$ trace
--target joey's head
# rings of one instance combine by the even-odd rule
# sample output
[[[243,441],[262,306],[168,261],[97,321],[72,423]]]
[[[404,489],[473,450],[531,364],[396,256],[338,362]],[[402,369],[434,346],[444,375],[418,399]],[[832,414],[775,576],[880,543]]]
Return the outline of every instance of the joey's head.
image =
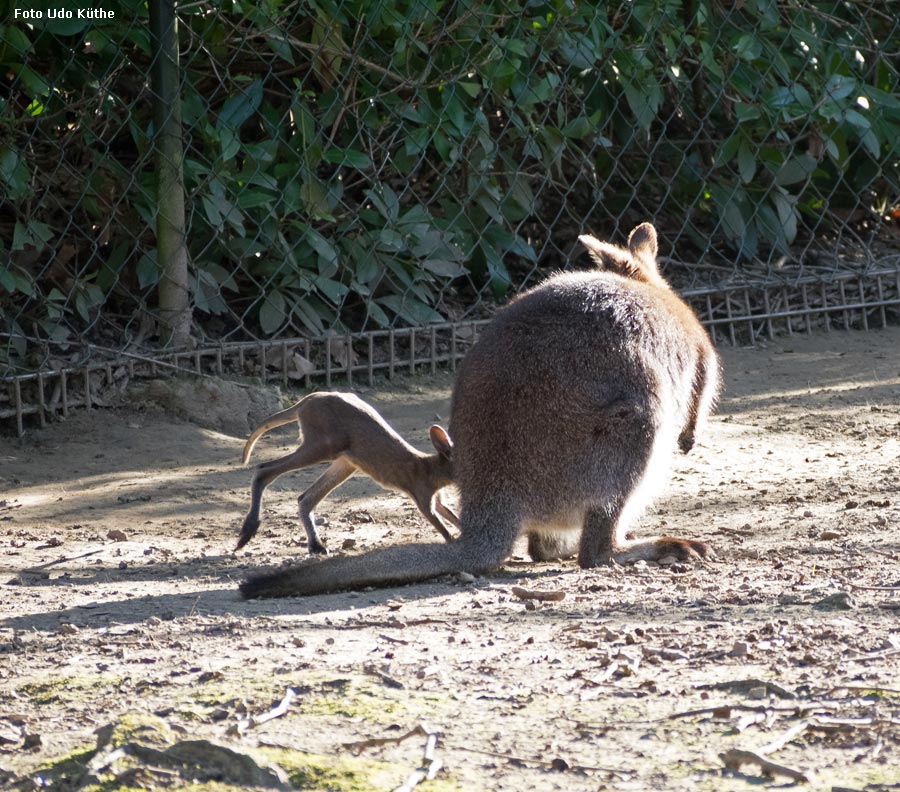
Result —
[[[670,288],[659,272],[656,260],[658,250],[656,230],[651,223],[642,223],[631,231],[626,249],[600,241],[589,235],[580,235],[578,240],[584,244],[593,260],[600,269],[618,274],[624,277],[664,288]]]
[[[437,453],[433,458],[435,471],[439,477],[445,479],[448,484],[453,482],[453,473],[452,454],[453,444],[447,432],[439,425],[435,424],[430,427],[429,434],[432,443]]]

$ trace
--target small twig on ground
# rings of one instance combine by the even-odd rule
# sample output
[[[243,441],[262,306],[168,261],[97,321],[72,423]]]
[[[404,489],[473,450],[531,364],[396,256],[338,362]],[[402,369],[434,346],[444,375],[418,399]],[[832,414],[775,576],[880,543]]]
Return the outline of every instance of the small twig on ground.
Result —
[[[738,749],[730,749],[719,756],[726,768],[739,771],[742,765],[754,763],[760,767],[763,774],[771,776],[780,775],[791,779],[797,782],[809,782],[809,777],[805,773],[773,762],[756,752]]]
[[[754,532],[749,528],[732,528],[724,526],[717,526],[715,530],[719,533],[723,533],[741,536],[752,536]]]
[[[249,729],[260,725],[273,719],[283,716],[288,710],[291,704],[297,696],[297,692],[292,688],[288,688],[281,702],[275,707],[269,711],[259,715],[242,718],[234,728],[233,731],[240,735]]]
[[[36,572],[50,567],[56,565],[70,561],[76,560],[100,553],[104,549],[100,549],[94,550],[72,556],[63,556],[48,562],[22,569],[21,572],[28,573]]]
[[[410,643],[407,641],[381,632],[378,636],[380,640],[381,639],[391,643],[402,645],[407,645]]]
[[[758,753],[764,755],[778,751],[790,742],[796,737],[808,729],[809,723],[804,720],[795,725],[774,740],[762,747],[758,749]]]
[[[397,745],[411,737],[419,735],[427,737],[429,734],[434,733],[423,724],[419,724],[408,732],[402,735],[395,737],[371,738],[365,740],[345,743],[342,744],[344,748],[349,749],[358,755],[368,748],[390,744]]]
[[[523,758],[497,752],[481,749],[451,745],[450,749],[487,756],[525,765],[535,765],[551,769],[557,769],[559,765],[559,760],[548,761],[539,759]],[[568,765],[568,769],[577,771],[607,773],[615,776],[622,780],[626,780],[632,777],[632,773],[608,767],[581,765]]]
[[[369,663],[364,666],[364,670],[366,674],[373,676],[379,679],[387,686],[396,689],[404,689],[404,684],[398,680],[383,672],[376,668],[373,664]]]
[[[773,762],[767,758],[767,754],[778,751],[808,729],[810,725],[809,721],[804,720],[796,724],[767,744],[754,751],[750,751],[739,749],[731,749],[720,755],[725,767],[738,771],[743,764],[752,763],[759,765],[763,774],[771,776],[778,775],[786,776],[797,782],[806,782],[810,779],[805,773]]]
[[[891,718],[881,718],[877,717],[861,718],[836,718],[825,716],[817,716],[810,722],[810,726],[839,727],[859,728],[880,725],[900,725],[900,720]]]
[[[565,597],[565,591],[560,590],[554,591],[531,590],[516,586],[512,586],[511,589],[512,594],[520,599],[526,600],[545,601],[555,602],[562,601]]]
[[[426,740],[422,765],[411,773],[404,783],[393,791],[396,792],[409,792],[422,781],[433,779],[443,766],[443,761],[433,756],[439,733],[425,724],[421,723],[408,732],[397,737],[371,738],[361,741],[344,743],[343,746],[358,755],[368,748],[391,744],[397,745],[413,736],[425,736]]]
[[[864,553],[870,553],[891,559],[892,560],[897,560],[897,554],[889,552],[882,551],[875,548],[867,547],[869,548],[859,548],[859,552]]]
[[[710,714],[722,718],[729,718],[732,711],[741,711],[759,713],[765,713],[773,709],[765,705],[735,705],[726,704],[716,706],[694,709],[673,713],[660,720],[669,720],[678,719]]]
[[[755,705],[735,704],[723,704],[717,706],[713,706],[677,712],[650,722],[659,722],[670,720],[710,714],[728,717],[731,711],[766,713],[770,712],[791,713],[795,714],[804,713],[809,713],[815,710],[829,710],[834,708],[821,704],[800,704],[792,706]]]
[[[849,586],[854,589],[872,591],[879,591],[900,592],[900,586],[870,585],[857,584],[850,582]]]
[[[896,655],[900,654],[900,649],[892,649],[869,653],[861,653],[851,657],[847,658],[853,662],[866,662],[874,660],[879,660]],[[846,650],[849,652],[853,652],[855,650]]]
[[[696,685],[695,688],[699,690],[724,690],[738,692],[745,692],[755,688],[764,687],[768,693],[773,693],[780,698],[785,699],[792,699],[796,698],[795,694],[780,686],[770,681],[754,678],[741,680],[733,680],[709,684],[704,684]]]
[[[828,689],[827,694],[831,694],[838,690],[842,690],[858,692],[875,693],[881,693],[896,694],[900,695],[900,689],[869,686],[861,686],[839,685]]]
[[[423,755],[423,762],[421,766],[412,772],[405,782],[394,790],[394,792],[411,792],[421,781],[433,779],[443,766],[442,760],[434,757],[434,750],[436,746],[438,737],[437,733],[420,724],[420,728],[426,735],[426,743]]]

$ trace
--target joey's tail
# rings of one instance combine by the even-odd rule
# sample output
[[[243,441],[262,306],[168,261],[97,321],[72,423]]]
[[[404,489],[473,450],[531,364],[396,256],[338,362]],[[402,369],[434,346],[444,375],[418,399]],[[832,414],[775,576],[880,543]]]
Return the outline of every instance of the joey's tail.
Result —
[[[446,574],[465,571],[476,574],[486,571],[500,562],[486,563],[484,559],[474,558],[473,548],[460,539],[450,544],[412,544],[381,548],[355,556],[344,556],[311,561],[273,573],[249,577],[239,585],[244,598],[264,598],[313,595],[349,589],[368,587],[384,587],[424,581]]]
[[[246,442],[242,454],[242,464],[247,464],[253,449],[258,439],[269,430],[298,420],[298,417],[303,398],[300,401],[288,408],[272,415],[267,418],[255,429]]]

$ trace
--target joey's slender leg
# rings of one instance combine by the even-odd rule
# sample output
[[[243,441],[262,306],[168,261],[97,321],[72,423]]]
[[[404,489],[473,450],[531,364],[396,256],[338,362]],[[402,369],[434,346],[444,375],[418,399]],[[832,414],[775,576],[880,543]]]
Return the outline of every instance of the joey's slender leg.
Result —
[[[251,502],[249,510],[245,517],[237,545],[235,549],[239,549],[248,543],[257,531],[260,523],[260,510],[262,497],[265,490],[273,481],[282,475],[329,459],[324,450],[315,443],[304,441],[294,452],[278,459],[258,465],[251,484]]]
[[[410,494],[422,514],[442,536],[448,542],[454,541],[451,535],[432,507],[433,503],[436,505],[437,496],[433,495],[429,492],[424,495],[413,493]]]
[[[341,456],[331,463],[321,476],[304,492],[298,497],[298,514],[308,537],[309,552],[315,554],[328,554],[327,548],[318,538],[315,527],[315,517],[313,512],[318,503],[356,471],[356,466],[345,457]]]
[[[439,493],[435,495],[434,502],[434,507],[438,514],[455,527],[459,528],[459,518],[456,513],[444,504]]]

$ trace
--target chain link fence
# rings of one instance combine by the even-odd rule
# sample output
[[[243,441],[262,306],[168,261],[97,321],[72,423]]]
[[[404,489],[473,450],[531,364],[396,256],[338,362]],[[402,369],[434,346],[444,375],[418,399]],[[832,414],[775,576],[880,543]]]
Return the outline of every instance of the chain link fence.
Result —
[[[0,376],[0,417],[23,422],[102,400],[103,388],[129,377],[177,368],[313,384],[458,361],[493,307],[559,268],[589,266],[576,241],[581,232],[621,242],[636,223],[651,219],[660,231],[663,272],[692,302],[716,339],[736,341],[823,325],[866,326],[895,320],[900,299],[900,18],[878,0],[614,0],[590,3],[531,0],[332,0],[180,3],[124,1],[106,6],[10,5],[0,35],[3,82],[0,119]]]

